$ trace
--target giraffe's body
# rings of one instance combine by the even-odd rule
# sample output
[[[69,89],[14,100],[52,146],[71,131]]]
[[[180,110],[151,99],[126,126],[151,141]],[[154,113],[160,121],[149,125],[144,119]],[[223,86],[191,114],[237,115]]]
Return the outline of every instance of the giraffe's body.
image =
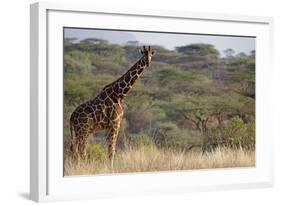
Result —
[[[104,87],[100,93],[92,100],[78,106],[72,114],[70,120],[70,128],[72,137],[71,150],[72,155],[77,159],[80,158],[85,159],[86,155],[86,148],[88,136],[95,131],[102,130],[107,130],[108,132],[107,140],[108,144],[108,154],[112,167],[113,165],[116,143],[121,121],[123,116],[123,99],[144,70],[146,66],[150,66],[153,53],[152,49],[150,47],[146,48],[144,46],[143,55],[127,72],[114,82]]]

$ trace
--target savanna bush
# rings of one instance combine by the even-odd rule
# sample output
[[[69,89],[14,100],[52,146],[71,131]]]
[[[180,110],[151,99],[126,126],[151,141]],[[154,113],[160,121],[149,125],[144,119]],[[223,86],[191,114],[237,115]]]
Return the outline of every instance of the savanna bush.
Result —
[[[89,160],[102,161],[106,159],[107,155],[107,151],[102,145],[98,144],[88,144],[87,148],[87,152],[88,158]]]
[[[254,150],[255,148],[255,122],[253,121],[248,123],[244,123],[244,121],[238,116],[234,116],[236,117],[231,118],[227,124],[218,127],[212,128],[209,130],[208,137],[208,143],[214,145],[220,145],[232,148],[238,148],[242,147],[242,148],[250,150]]]
[[[126,141],[127,142],[127,146],[135,147],[144,146],[149,146],[154,144],[153,140],[152,139],[148,134],[144,133],[140,133],[138,134],[128,134]]]
[[[159,147],[167,148],[172,149],[184,150],[190,146],[190,144],[198,144],[201,138],[200,133],[191,130],[179,128],[177,125],[171,122],[166,122],[164,123],[158,123],[158,127],[157,131],[152,134],[155,144]]]

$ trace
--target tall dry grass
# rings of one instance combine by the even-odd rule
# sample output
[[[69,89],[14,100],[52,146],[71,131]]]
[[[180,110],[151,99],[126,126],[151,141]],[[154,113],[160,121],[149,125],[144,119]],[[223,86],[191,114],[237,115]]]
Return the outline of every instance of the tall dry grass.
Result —
[[[73,163],[70,158],[66,157],[64,164],[64,173],[66,176],[77,175],[91,175],[95,174],[118,173],[145,172],[159,171],[180,170],[201,169],[218,168],[241,167],[248,167],[255,166],[255,152],[241,149],[243,148],[234,150],[229,148],[225,148],[221,147],[209,152],[204,153],[197,151],[182,152],[170,149],[160,149],[155,146],[143,146],[136,148],[129,148],[123,151],[118,152],[115,159],[114,170],[111,170],[110,164],[107,160],[91,161],[89,160],[85,162]]]

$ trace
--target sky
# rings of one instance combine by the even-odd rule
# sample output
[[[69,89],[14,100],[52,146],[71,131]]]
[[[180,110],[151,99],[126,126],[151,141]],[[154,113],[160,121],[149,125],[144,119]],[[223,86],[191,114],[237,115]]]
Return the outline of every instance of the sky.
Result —
[[[194,43],[205,43],[214,45],[216,49],[220,52],[221,56],[225,56],[224,55],[223,51],[229,48],[233,49],[236,54],[243,52],[249,54],[251,50],[255,50],[255,37],[224,36],[192,34],[185,34],[146,32],[125,31],[107,30],[89,29],[71,28],[65,28],[64,32],[65,38],[77,38],[77,40],[82,40],[88,38],[98,38],[106,40],[111,43],[122,45],[126,44],[127,41],[139,41],[140,44],[147,45],[159,45],[165,48],[170,50],[174,50],[178,46],[182,46]]]

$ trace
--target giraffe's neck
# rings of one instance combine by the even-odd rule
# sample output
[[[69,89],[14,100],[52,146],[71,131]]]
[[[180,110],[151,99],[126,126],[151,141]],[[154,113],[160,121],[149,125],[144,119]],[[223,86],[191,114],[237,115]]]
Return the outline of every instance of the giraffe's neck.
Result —
[[[143,57],[136,62],[127,72],[114,82],[113,81],[113,86],[116,87],[118,87],[118,97],[122,98],[121,99],[125,97],[132,87],[133,85],[140,76],[144,70],[146,66],[145,59],[144,55]]]

